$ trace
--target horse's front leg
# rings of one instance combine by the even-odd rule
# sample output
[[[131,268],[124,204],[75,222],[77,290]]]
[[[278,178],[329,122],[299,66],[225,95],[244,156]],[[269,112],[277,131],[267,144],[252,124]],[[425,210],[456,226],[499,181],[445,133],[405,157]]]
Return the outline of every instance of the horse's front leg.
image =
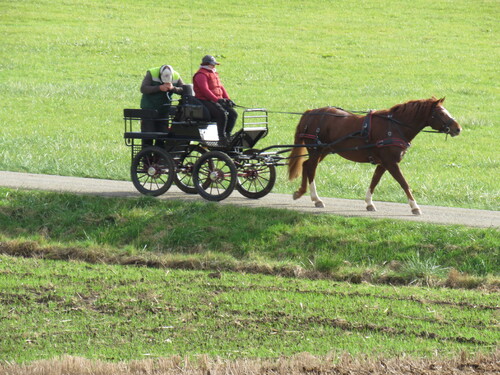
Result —
[[[369,211],[376,211],[376,208],[373,202],[372,197],[375,189],[386,170],[382,165],[377,165],[377,166],[374,172],[370,185],[368,189],[365,197],[366,209]]]
[[[408,184],[405,179],[400,169],[399,165],[397,163],[386,166],[386,168],[400,185],[405,192],[408,199],[409,204],[414,215],[420,215],[421,211],[414,198],[412,194]]]

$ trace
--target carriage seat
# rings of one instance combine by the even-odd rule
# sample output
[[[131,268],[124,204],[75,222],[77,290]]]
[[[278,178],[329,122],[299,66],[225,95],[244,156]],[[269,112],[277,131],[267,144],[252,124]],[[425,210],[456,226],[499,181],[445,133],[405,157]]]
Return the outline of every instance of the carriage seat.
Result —
[[[151,109],[124,109],[123,113],[125,122],[125,129],[124,138],[131,139],[164,139],[168,137],[168,119],[164,118],[160,118],[158,111]],[[132,122],[140,120],[141,127],[141,131],[132,131]]]
[[[174,122],[210,122],[211,118],[210,114],[207,108],[203,105],[201,101],[193,96],[185,95],[180,100],[177,113],[174,119]]]

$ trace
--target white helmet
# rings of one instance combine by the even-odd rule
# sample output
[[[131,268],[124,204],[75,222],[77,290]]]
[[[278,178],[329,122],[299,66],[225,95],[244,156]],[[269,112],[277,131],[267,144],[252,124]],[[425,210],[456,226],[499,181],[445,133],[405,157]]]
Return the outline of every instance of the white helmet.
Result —
[[[163,83],[167,83],[172,82],[172,72],[173,70],[171,66],[169,65],[163,65],[160,69],[160,78],[162,82]]]

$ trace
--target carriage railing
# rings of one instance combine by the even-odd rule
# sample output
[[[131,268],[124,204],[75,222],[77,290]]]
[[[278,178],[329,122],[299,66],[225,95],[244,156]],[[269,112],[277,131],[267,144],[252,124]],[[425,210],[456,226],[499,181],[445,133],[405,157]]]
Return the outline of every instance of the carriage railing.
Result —
[[[267,109],[261,108],[248,108],[243,111],[242,116],[242,128],[240,134],[241,139],[240,146],[244,148],[251,148],[261,139],[268,135],[268,113]]]
[[[252,127],[263,127],[268,128],[268,113],[267,109],[261,108],[250,109],[248,108],[243,111],[242,120],[242,124],[243,128]]]
[[[158,111],[149,109],[124,109],[123,113],[124,115],[124,134],[125,144],[128,146],[135,146],[134,139],[154,139],[165,138],[168,133],[162,132],[149,132],[141,131],[141,121],[161,121],[169,123],[171,122],[171,116],[164,118],[159,116]]]

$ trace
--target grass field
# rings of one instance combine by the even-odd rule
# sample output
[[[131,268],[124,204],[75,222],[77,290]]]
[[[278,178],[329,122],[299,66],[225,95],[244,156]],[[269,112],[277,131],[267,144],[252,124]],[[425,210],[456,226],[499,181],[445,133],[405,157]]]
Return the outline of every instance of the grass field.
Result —
[[[299,212],[268,209],[240,208],[200,202],[160,201],[150,198],[123,200],[50,193],[21,192],[0,188],[0,239],[11,242],[14,249],[16,240],[36,242],[41,246],[74,248],[75,258],[80,248],[83,254],[96,248],[105,259],[105,249],[110,249],[111,253],[132,256],[147,253],[178,257],[178,261],[192,259],[197,263],[212,262],[210,269],[237,269],[241,266],[251,271],[251,265],[279,265],[335,274],[340,279],[344,273],[355,280],[358,273],[371,274],[373,282],[379,277],[393,283],[432,282],[433,278],[445,278],[451,269],[478,277],[499,276],[500,262],[500,236],[497,229],[468,228],[460,226],[443,226],[423,223],[330,216],[307,215]],[[392,262],[399,264],[399,273],[383,267]]]
[[[165,63],[172,64],[188,83],[203,54],[211,53],[219,59],[222,79],[234,100],[244,106],[266,107],[271,110],[301,112],[311,108],[333,105],[355,110],[382,109],[407,100],[447,96],[445,105],[464,127],[461,137],[446,141],[442,135],[422,134],[415,140],[402,165],[419,203],[491,209],[499,209],[498,135],[493,128],[498,121],[498,34],[496,19],[499,10],[497,1],[450,1],[438,3],[428,0],[419,0],[408,6],[406,1],[384,0],[376,3],[341,1],[330,3],[322,1],[257,1],[253,2],[214,0],[208,10],[203,1],[169,2],[166,11],[151,11],[157,4],[151,1],[55,1],[42,0],[20,2],[0,1],[0,29],[3,47],[0,52],[0,95],[5,104],[0,109],[0,169],[128,180],[129,153],[123,145],[122,109],[139,106],[139,86],[147,68]],[[330,156],[318,172],[318,190],[321,195],[359,199],[364,197],[374,166],[355,164]],[[271,114],[271,132],[261,146],[291,143],[298,116]],[[374,198],[385,201],[405,201],[398,184],[386,176]],[[281,167],[275,192],[293,192],[297,185],[288,183]]]
[[[469,355],[486,355],[495,368],[498,339],[498,268],[499,230],[329,217],[271,210],[249,210],[203,203],[161,202],[150,198],[123,200],[0,189],[0,373],[31,373],[9,368],[19,362],[57,358],[64,354],[115,362],[151,358],[208,355],[210,361],[255,358],[290,358],[301,352],[338,362],[346,353],[358,359],[381,355],[414,360],[439,358],[462,367]],[[189,82],[203,54],[216,55],[222,79],[233,100],[243,106],[298,112],[329,104],[355,110],[382,109],[407,100],[446,96],[445,106],[464,128],[462,136],[451,139],[435,134],[419,134],[401,165],[419,203],[500,210],[498,142],[499,102],[498,1],[381,0],[376,2],[227,0],[176,2],[133,1],[27,0],[20,2],[0,0],[0,169],[4,170],[129,180],[130,154],[123,141],[122,109],[137,107],[140,99],[139,86],[147,68],[169,63]],[[317,183],[320,196],[363,199],[374,166],[350,163],[331,156],[320,166]],[[270,113],[270,133],[261,146],[291,143],[298,116]],[[386,176],[375,194],[374,200],[405,202],[400,186]],[[280,168],[275,192],[291,193],[297,186],[286,181],[285,168]]]
[[[436,290],[411,287],[399,288],[292,279],[271,276],[228,273],[215,277],[206,272],[155,269],[130,266],[92,265],[76,262],[51,261],[2,256],[0,260],[1,316],[4,329],[2,336],[2,358],[20,362],[37,359],[46,359],[66,354],[113,361],[177,355],[192,357],[201,354],[226,358],[280,357],[305,352],[325,356],[329,353],[346,351],[354,356],[369,353],[373,356],[400,356],[407,353],[413,356],[451,355],[461,351],[471,353],[492,351],[500,338],[494,324],[498,300],[497,295],[486,292],[455,290]]]
[[[123,361],[179,355],[194,358],[201,354],[226,359],[291,357],[297,353],[308,352],[321,358],[331,355],[338,359],[344,353],[357,357],[370,353],[370,357],[446,358],[462,354],[493,353],[497,344],[499,234],[497,230],[423,224],[389,220],[349,219],[267,209],[246,209],[202,203],[76,196],[67,194],[24,192],[0,189],[0,319],[3,327],[2,360],[22,362],[68,355],[110,361]]]

